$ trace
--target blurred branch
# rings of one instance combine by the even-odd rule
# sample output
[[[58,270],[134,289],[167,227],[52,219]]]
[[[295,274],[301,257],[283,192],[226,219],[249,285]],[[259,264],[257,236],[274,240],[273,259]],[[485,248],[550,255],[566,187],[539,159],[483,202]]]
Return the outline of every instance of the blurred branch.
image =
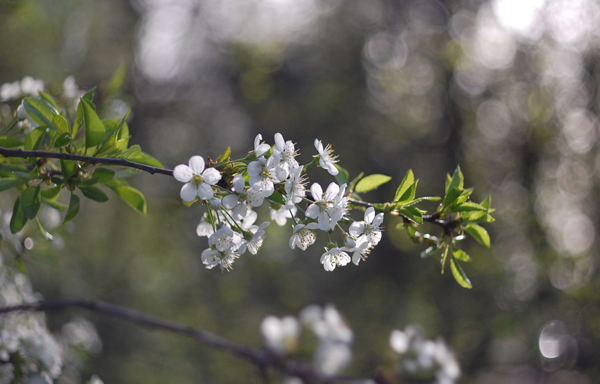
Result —
[[[299,377],[307,382],[338,383],[375,384],[375,380],[334,376],[325,376],[315,371],[310,365],[293,361],[285,361],[273,355],[246,346],[235,344],[221,337],[191,327],[166,320],[124,307],[102,302],[82,299],[64,299],[66,300],[43,301],[0,308],[0,314],[28,311],[46,311],[61,310],[69,308],[79,308],[108,315],[152,328],[190,337],[212,347],[232,354],[257,366],[261,372],[268,372],[269,367],[291,376]]]
[[[173,170],[155,167],[150,166],[133,162],[126,159],[106,158],[95,157],[63,153],[51,152],[36,150],[27,151],[19,149],[9,149],[0,147],[0,155],[7,157],[30,158],[28,157],[45,158],[50,158],[66,160],[73,160],[86,162],[92,164],[106,164],[126,167],[138,169],[153,174],[161,174],[173,176]]]

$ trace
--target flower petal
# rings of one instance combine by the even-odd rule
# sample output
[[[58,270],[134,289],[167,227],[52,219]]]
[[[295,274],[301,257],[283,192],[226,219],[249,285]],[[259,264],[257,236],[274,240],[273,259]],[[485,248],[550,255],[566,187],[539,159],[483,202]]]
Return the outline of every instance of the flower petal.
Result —
[[[193,170],[189,167],[186,165],[181,164],[175,167],[174,172],[173,170],[173,175],[175,179],[181,182],[187,183],[193,178],[194,174]]]
[[[232,182],[234,191],[238,193],[242,192],[245,186],[245,181],[242,175],[243,174],[238,174],[233,178]]]
[[[305,215],[306,213],[306,217],[313,219],[317,218],[319,215],[320,211],[319,207],[315,204],[311,204],[307,209]]]
[[[327,213],[322,211],[321,211],[318,217],[318,220],[319,228],[324,231],[329,231],[330,227],[330,219]]]
[[[202,176],[205,183],[212,185],[216,184],[221,178],[221,174],[220,173],[217,169],[213,168],[208,168],[203,172]]]
[[[364,232],[365,224],[364,222],[353,222],[350,226],[348,231],[352,237],[357,237],[360,235]]]
[[[278,150],[283,151],[284,151],[285,147],[285,141],[283,137],[280,133],[276,133],[274,136],[275,143]]]
[[[322,200],[323,194],[321,186],[317,183],[313,183],[310,188],[312,196],[315,201],[319,201]]]
[[[237,195],[231,194],[232,195],[225,196],[222,200],[222,205],[227,209],[233,209],[238,203],[239,199]]]
[[[199,187],[198,188],[198,194],[202,200],[209,200],[213,198],[214,194],[211,186],[205,183],[201,183]]]
[[[321,141],[317,139],[315,139],[314,144],[315,147],[319,153],[320,155],[323,151],[323,146]]]
[[[194,184],[192,183],[186,183],[182,188],[180,192],[180,196],[183,200],[187,202],[191,202],[195,200],[195,199],[198,194],[198,190]]]
[[[364,218],[365,223],[370,224],[372,223],[375,217],[375,209],[372,207],[370,207],[365,211]]]
[[[383,212],[376,215],[372,223],[372,226],[375,227],[379,227],[382,223],[384,219],[384,214]]]
[[[200,156],[193,156],[189,161],[189,165],[192,170],[194,174],[200,174],[204,171],[205,165],[204,159]]]

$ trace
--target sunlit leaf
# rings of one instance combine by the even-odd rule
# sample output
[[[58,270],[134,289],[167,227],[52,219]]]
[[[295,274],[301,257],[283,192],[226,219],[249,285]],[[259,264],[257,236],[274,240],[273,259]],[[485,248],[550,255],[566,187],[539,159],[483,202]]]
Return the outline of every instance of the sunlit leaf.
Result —
[[[28,116],[35,122],[41,126],[45,126],[50,127],[53,131],[58,131],[56,127],[53,123],[54,114],[55,116],[58,112],[52,105],[45,101],[37,98],[28,97],[23,100],[23,105]]]
[[[355,190],[357,193],[361,193],[371,191],[388,182],[392,179],[390,176],[379,174],[375,174],[367,176],[360,180],[356,186]]]
[[[408,189],[413,185],[414,181],[414,175],[411,169],[409,169],[406,174],[395,193],[394,202],[398,202]]]
[[[94,147],[102,143],[105,138],[106,133],[104,125],[96,113],[95,109],[92,103],[83,97],[80,102],[82,107],[84,124],[85,132],[85,142],[86,148]]]
[[[479,224],[469,223],[464,230],[468,233],[477,241],[481,244],[489,248],[490,248],[490,237],[486,229],[478,225]]]
[[[472,285],[470,281],[464,272],[462,268],[458,263],[454,257],[451,257],[451,269],[453,276],[459,285],[460,285],[465,288],[471,289]]]
[[[471,260],[470,256],[463,250],[458,248],[453,250],[453,256],[458,260],[466,262],[470,262]]]

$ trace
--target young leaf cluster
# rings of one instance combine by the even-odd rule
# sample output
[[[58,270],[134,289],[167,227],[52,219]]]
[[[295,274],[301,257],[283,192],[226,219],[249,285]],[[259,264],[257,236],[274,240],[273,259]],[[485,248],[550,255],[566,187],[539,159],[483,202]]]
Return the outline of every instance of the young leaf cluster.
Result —
[[[49,93],[39,92],[39,97],[25,97],[15,112],[20,121],[5,127],[0,127],[0,149],[3,155],[0,159],[0,191],[14,190],[19,193],[14,205],[10,228],[13,233],[20,231],[28,221],[35,220],[42,203],[64,212],[64,223],[71,221],[79,213],[81,197],[102,203],[109,199],[108,190],[112,191],[130,206],[142,214],[146,214],[146,202],[143,194],[128,184],[125,178],[134,174],[128,170],[117,170],[98,165],[104,159],[123,159],[133,163],[162,168],[162,164],[142,151],[139,145],[129,145],[130,134],[127,122],[129,111],[119,120],[103,119],[99,117],[96,105],[92,101],[95,89],[91,89],[79,98],[75,116],[71,119],[66,99],[58,92],[56,98]],[[68,203],[59,197],[65,190],[69,196]],[[36,156],[27,157],[30,152]],[[80,161],[72,157],[82,157]]]

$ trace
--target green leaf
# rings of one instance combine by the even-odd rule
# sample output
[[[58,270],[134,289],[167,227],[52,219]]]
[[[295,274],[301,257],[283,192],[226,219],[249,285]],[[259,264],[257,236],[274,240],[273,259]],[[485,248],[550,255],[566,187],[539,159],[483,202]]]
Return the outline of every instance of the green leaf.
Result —
[[[55,200],[59,195],[62,189],[62,185],[58,185],[52,188],[48,188],[41,191],[41,195],[43,199],[50,200]]]
[[[453,256],[458,260],[466,262],[470,262],[471,260],[470,256],[464,251],[461,249],[456,248],[456,249],[453,250]]]
[[[439,247],[434,245],[433,245],[421,252],[420,257],[422,258],[426,258],[431,256],[436,253],[439,249]]]
[[[20,196],[15,201],[14,208],[13,206],[13,211],[10,222],[10,227],[11,233],[15,234],[21,230],[24,226],[28,220],[22,210],[20,202]]]
[[[71,143],[72,139],[69,133],[65,132],[59,135],[56,139],[53,146],[55,148],[59,148]]]
[[[478,211],[474,211],[472,212],[466,212],[462,214],[464,219],[470,222],[489,223],[491,223],[495,221],[495,219],[487,212]]]
[[[46,127],[38,127],[30,132],[25,139],[24,148],[26,151],[33,150],[39,149],[41,142],[42,135],[46,132]]]
[[[416,194],[416,190],[419,180],[416,180],[409,188],[404,191],[403,195],[400,197],[397,205],[400,206],[412,202]]]
[[[61,115],[54,115],[53,118],[53,123],[56,128],[57,132],[62,133],[70,133],[70,127],[69,123],[67,119]]]
[[[44,198],[42,198],[42,203],[47,205],[51,207],[60,211],[63,211],[67,209],[68,208],[67,206],[63,204],[53,200],[49,200]]]
[[[415,199],[414,199],[408,203],[406,203],[402,204],[403,207],[407,207],[415,205],[423,201],[438,201],[442,199],[439,197],[431,197],[425,196],[427,197],[423,197]]]
[[[25,184],[28,180],[24,180],[15,178],[6,178],[4,179],[0,179],[0,192],[5,191],[18,186]]]
[[[486,229],[478,225],[479,224],[469,223],[464,230],[468,233],[477,241],[488,248],[490,248],[490,237]]]
[[[108,197],[103,191],[98,188],[91,186],[81,186],[80,189],[84,196],[92,200],[99,202],[104,202],[108,201]]]
[[[105,168],[96,168],[93,173],[92,175],[92,179],[97,179],[97,183],[104,184],[105,184],[113,179],[115,175],[115,173],[113,170]]]
[[[348,182],[349,177],[349,173],[346,169],[342,167],[337,164],[334,164],[338,171],[338,174],[335,176],[336,180],[339,184],[343,184]]]
[[[419,224],[423,224],[422,214],[425,212],[415,207],[404,207],[397,210],[403,216]]]
[[[20,198],[21,208],[26,218],[30,220],[35,218],[39,210],[41,202],[41,190],[39,186],[35,187],[29,187],[21,194]]]
[[[85,142],[86,148],[94,147],[102,143],[105,138],[106,133],[104,125],[96,113],[95,108],[91,102],[84,98],[82,98],[80,102],[82,105],[85,133]]]
[[[464,187],[464,177],[459,166],[458,165],[453,175],[447,190],[457,189],[462,190]]]
[[[82,97],[84,99],[90,102],[94,101],[93,100],[93,98],[96,88],[96,86],[94,86],[85,93]],[[92,103],[92,105],[95,111],[96,109],[95,107]]]
[[[9,148],[13,148],[21,146],[25,143],[24,142],[20,140],[13,137],[1,136],[0,137],[0,147]]]
[[[452,211],[455,212],[459,212],[480,211],[487,211],[487,208],[479,204],[472,202],[465,202],[455,207],[453,207]]]
[[[450,206],[453,203],[460,197],[463,191],[455,188],[451,188],[446,194],[443,201],[443,206],[446,207]]]
[[[78,169],[78,165],[77,161],[73,160],[60,160],[61,170],[65,179],[67,179],[74,175],[77,171]]]
[[[38,91],[38,93],[41,99],[42,99],[52,106],[55,110],[59,110],[59,106],[51,95],[47,93],[42,91]]]
[[[392,179],[390,176],[379,174],[370,175],[365,177],[357,183],[355,191],[358,193],[361,193],[371,191],[388,182]]]
[[[108,95],[112,96],[118,93],[125,79],[127,72],[127,67],[124,62],[121,62],[114,73],[107,86],[106,90]]]
[[[406,174],[404,178],[400,184],[395,194],[394,201],[395,202],[401,201],[400,200],[400,199],[409,188],[413,185],[414,181],[414,175],[411,169],[409,169]]]
[[[480,204],[483,206],[487,209],[489,210],[491,206],[491,195],[490,195]]]
[[[125,151],[117,155],[116,158],[123,158],[136,163],[147,165],[154,167],[163,168],[163,166],[158,160],[147,154],[143,153],[138,145],[134,145]]]
[[[23,100],[23,105],[29,117],[35,122],[41,126],[45,126],[50,127],[53,131],[58,131],[56,127],[53,123],[54,116],[58,114],[58,111],[50,104],[43,100],[35,98],[28,97]]]
[[[73,193],[71,195],[69,204],[67,212],[64,220],[64,224],[70,221],[76,216],[79,211],[80,207],[80,200],[78,196]]]
[[[146,215],[146,200],[143,194],[138,190],[128,185],[124,182],[116,183],[115,184],[113,180],[113,186],[109,186],[118,196],[130,206],[138,211],[144,215]]]
[[[452,180],[452,177],[448,174],[446,175],[445,186],[445,194],[447,194],[449,189],[450,184]]]
[[[360,172],[360,174],[351,181],[348,187],[349,192],[350,191],[354,191],[355,188],[357,184],[362,178],[364,176],[364,172]]]
[[[454,257],[451,257],[451,269],[453,276],[459,285],[460,285],[465,288],[471,289],[472,285],[470,281]]]
[[[441,274],[443,275],[445,270],[445,266],[448,253],[448,246],[445,246],[444,248],[443,255],[441,259]]]
[[[275,191],[267,198],[267,199],[281,205],[285,205],[285,201],[281,194],[279,192]]]
[[[217,158],[216,162],[218,163],[223,162],[229,159],[231,154],[231,149],[230,147],[226,147],[228,148]]]

